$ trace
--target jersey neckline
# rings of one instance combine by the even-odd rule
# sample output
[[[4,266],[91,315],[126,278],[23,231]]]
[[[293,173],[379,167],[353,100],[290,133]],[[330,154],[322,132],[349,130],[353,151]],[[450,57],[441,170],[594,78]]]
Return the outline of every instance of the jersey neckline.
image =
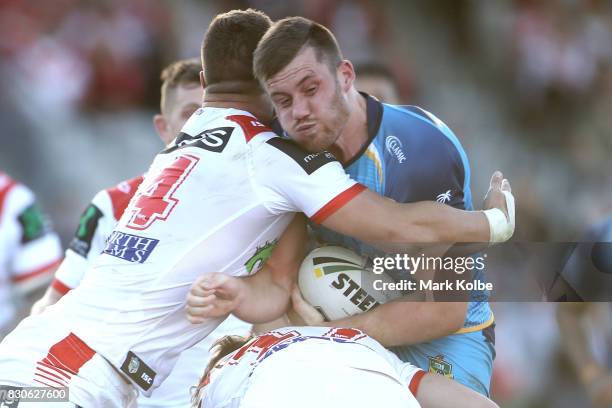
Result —
[[[359,159],[366,151],[378,133],[382,121],[383,111],[383,105],[379,100],[364,92],[358,91],[366,100],[366,121],[368,134],[368,138],[359,151],[355,155],[353,158],[343,165],[345,169],[347,168]]]

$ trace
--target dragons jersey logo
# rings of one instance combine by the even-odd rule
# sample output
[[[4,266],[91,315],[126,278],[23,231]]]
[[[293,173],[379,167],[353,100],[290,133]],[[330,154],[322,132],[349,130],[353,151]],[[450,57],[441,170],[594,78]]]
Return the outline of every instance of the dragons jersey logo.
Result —
[[[272,242],[267,241],[262,247],[257,247],[254,255],[249,258],[245,264],[248,274],[252,274],[254,270],[258,270],[265,262],[270,256],[274,248],[278,242],[278,239],[274,239]]]

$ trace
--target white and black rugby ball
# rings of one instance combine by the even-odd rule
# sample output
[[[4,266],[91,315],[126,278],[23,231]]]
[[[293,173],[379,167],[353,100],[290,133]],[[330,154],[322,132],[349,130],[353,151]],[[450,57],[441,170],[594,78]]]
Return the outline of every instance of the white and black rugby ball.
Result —
[[[374,285],[374,281],[394,282],[387,274],[375,274],[371,271],[365,269],[366,259],[349,249],[337,246],[323,246],[312,251],[304,258],[299,271],[298,284],[304,299],[313,306],[329,321],[343,318],[367,311],[383,303],[400,296],[399,293],[388,291],[376,290],[380,285]]]

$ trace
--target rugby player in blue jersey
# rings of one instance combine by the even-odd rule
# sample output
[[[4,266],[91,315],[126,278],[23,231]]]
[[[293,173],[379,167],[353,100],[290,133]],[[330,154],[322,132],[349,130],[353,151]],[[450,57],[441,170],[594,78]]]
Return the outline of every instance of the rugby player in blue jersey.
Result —
[[[462,209],[472,209],[469,162],[459,140],[447,126],[432,114],[416,106],[399,106],[382,103],[369,95],[358,92],[354,86],[355,74],[352,64],[343,58],[333,34],[323,26],[301,17],[292,17],[276,22],[261,40],[255,53],[254,72],[272,99],[280,123],[285,132],[304,148],[313,152],[329,150],[341,161],[349,175],[372,190],[398,202],[437,201]],[[487,293],[472,292],[467,302],[391,302],[363,314],[333,322],[334,326],[360,328],[385,346],[392,348],[401,359],[411,362],[425,370],[442,374],[488,396],[494,355],[494,317],[487,301]],[[316,237],[325,242],[340,244],[366,255],[378,254],[374,248],[353,239],[314,225]]]

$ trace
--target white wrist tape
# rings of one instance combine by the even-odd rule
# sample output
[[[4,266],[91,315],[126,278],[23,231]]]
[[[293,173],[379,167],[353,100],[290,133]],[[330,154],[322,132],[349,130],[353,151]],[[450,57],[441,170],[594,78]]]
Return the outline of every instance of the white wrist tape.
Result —
[[[504,242],[511,238],[514,232],[515,226],[515,204],[513,195],[507,191],[502,191],[505,195],[507,210],[508,208],[508,219],[500,209],[496,208],[485,210],[483,211],[488,220],[490,228],[490,243],[499,243]]]

